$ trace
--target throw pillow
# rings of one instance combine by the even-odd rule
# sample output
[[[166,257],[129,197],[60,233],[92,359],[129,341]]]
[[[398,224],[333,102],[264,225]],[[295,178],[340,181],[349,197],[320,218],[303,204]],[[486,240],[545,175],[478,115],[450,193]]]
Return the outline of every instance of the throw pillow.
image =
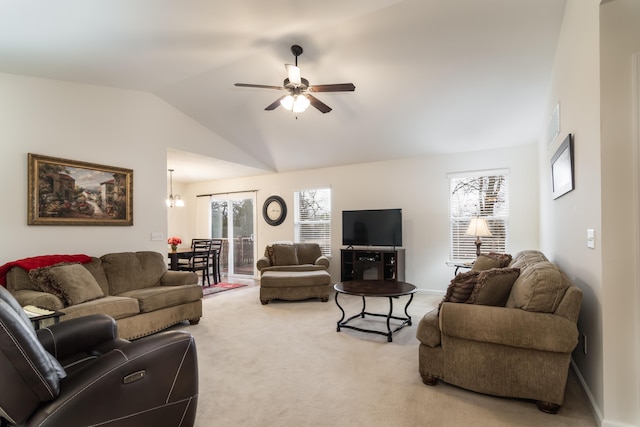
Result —
[[[64,307],[67,307],[69,304],[64,293],[56,280],[50,275],[50,269],[55,266],[68,265],[68,263],[61,263],[53,266],[39,268],[30,270],[28,273],[30,279],[33,284],[40,291],[54,295],[61,301]]]
[[[520,269],[508,268],[496,268],[484,271],[478,273],[477,282],[471,294],[466,303],[472,304],[504,307],[510,294],[513,285],[520,273]]]
[[[527,311],[551,313],[555,312],[565,294],[568,284],[562,280],[562,276],[556,265],[547,261],[541,261],[522,269],[520,275],[513,285],[512,290],[507,302],[506,307],[513,308],[519,308]]]
[[[279,244],[274,246],[274,265],[278,266],[293,265],[297,265],[298,261],[296,249],[296,245],[283,245]]]
[[[104,297],[104,294],[98,283],[91,273],[80,264],[70,264],[72,265],[55,266],[50,269],[50,273],[54,280],[57,281],[62,290],[65,295],[69,305],[74,305]]]
[[[265,254],[269,260],[270,265],[275,265],[275,254],[274,256],[275,250],[273,245],[269,245],[266,247]]]
[[[471,294],[476,284],[477,278],[480,272],[471,270],[457,275],[451,281],[448,287],[445,295],[438,307],[438,313],[443,302],[463,303],[467,301]]]
[[[99,298],[105,295],[96,280],[90,272],[80,264],[74,263],[61,263],[48,267],[34,269],[29,272],[29,276],[33,283],[42,291],[52,294],[60,299],[64,307]]]
[[[508,266],[512,259],[512,256],[509,254],[502,254],[492,252],[488,253],[479,255],[473,265],[472,270],[482,271],[487,270],[494,268],[504,268]]]

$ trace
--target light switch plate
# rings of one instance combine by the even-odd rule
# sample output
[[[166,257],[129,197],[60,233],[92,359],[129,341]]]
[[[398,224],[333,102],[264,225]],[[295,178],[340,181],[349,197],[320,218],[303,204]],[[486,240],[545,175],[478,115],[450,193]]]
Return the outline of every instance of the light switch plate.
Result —
[[[162,232],[152,232],[151,235],[151,240],[154,241],[160,241],[164,239],[163,234]]]
[[[592,229],[587,229],[587,247],[593,249],[595,248],[595,231]]]

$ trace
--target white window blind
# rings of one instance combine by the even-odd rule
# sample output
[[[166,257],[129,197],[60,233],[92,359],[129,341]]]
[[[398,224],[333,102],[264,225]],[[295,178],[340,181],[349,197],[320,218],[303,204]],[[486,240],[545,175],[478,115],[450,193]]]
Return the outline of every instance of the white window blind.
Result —
[[[449,175],[450,195],[450,249],[449,260],[454,261],[467,261],[476,259],[475,236],[465,234],[471,219],[476,217],[483,218],[487,221],[492,237],[481,237],[482,243],[481,252],[486,253],[490,252],[507,253],[509,234],[509,188],[508,171],[502,170]]]
[[[295,242],[300,243],[318,243],[322,251],[323,255],[330,256],[331,252],[331,190],[327,188],[299,191],[294,193],[295,213],[294,218],[295,238]]]

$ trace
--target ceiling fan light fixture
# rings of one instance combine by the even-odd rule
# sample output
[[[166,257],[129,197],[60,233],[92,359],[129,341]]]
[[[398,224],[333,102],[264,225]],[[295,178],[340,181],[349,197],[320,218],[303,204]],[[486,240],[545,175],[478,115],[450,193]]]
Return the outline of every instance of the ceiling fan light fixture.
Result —
[[[310,103],[309,99],[303,95],[286,95],[280,102],[282,106],[286,109],[290,111],[297,112],[295,113],[303,112],[309,107]]]

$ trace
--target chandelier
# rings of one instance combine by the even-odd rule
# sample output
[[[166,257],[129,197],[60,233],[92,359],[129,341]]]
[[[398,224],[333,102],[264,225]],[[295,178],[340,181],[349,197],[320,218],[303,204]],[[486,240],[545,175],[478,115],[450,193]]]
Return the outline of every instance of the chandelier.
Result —
[[[167,169],[170,173],[170,193],[167,199],[166,198],[166,203],[168,207],[180,207],[184,206],[184,202],[180,196],[181,195],[174,195],[173,193],[172,180],[172,174],[174,170],[175,169]]]

